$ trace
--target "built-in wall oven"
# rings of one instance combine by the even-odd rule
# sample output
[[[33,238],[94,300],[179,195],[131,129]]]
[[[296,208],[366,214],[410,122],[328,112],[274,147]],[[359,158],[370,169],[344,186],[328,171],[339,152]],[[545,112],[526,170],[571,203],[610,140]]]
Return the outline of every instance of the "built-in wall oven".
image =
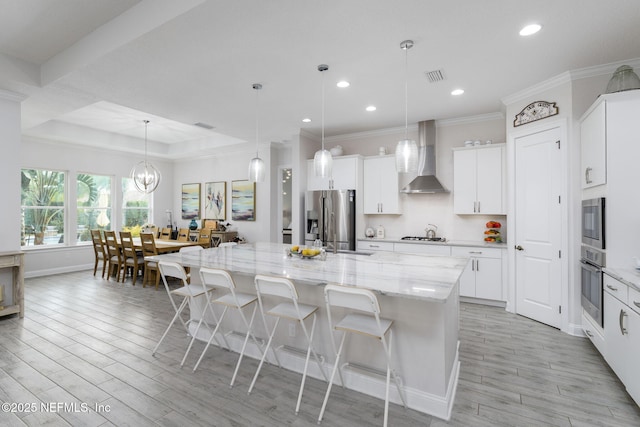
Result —
[[[603,327],[603,283],[602,268],[606,266],[605,237],[605,198],[599,198],[582,201],[582,237],[581,260],[581,303],[584,310],[596,323]]]

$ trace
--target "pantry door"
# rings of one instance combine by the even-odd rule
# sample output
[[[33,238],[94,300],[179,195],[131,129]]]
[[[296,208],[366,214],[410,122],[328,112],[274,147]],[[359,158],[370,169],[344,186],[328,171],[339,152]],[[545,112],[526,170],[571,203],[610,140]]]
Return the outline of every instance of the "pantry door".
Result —
[[[515,235],[513,240],[515,249],[516,307],[517,313],[554,327],[561,327],[562,274],[561,259],[562,235],[563,231],[561,202],[563,175],[561,149],[561,131],[560,126],[514,138],[515,162],[515,189],[514,193],[515,221]]]

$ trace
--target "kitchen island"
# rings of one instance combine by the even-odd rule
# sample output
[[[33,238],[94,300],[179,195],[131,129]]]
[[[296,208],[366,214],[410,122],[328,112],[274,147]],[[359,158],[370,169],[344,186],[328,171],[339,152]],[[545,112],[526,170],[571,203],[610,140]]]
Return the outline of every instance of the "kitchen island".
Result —
[[[412,255],[381,251],[369,255],[350,253],[328,253],[325,261],[317,257],[309,259],[288,255],[289,245],[270,243],[254,243],[194,252],[159,255],[153,259],[177,262],[192,269],[192,280],[197,283],[199,267],[222,268],[231,272],[239,289],[254,293],[253,276],[263,274],[287,277],[295,282],[301,301],[320,306],[314,344],[328,372],[334,359],[323,294],[323,285],[330,283],[367,288],[377,293],[383,316],[394,320],[394,364],[403,384],[408,407],[445,419],[449,418],[455,394],[459,370],[458,353],[458,322],[459,308],[458,281],[469,259],[462,257]],[[351,364],[344,371],[345,387],[384,399],[385,378],[374,373],[386,371],[383,353],[364,337],[353,337],[344,356]],[[304,368],[304,335],[291,327],[282,329],[276,340],[284,345],[279,356],[284,367],[299,372]],[[242,334],[231,332],[226,337],[233,350],[238,351],[243,341]],[[256,336],[263,339],[267,336],[261,321],[257,319],[254,326]],[[309,364],[309,376],[322,378],[316,364]],[[202,301],[192,310],[191,317],[199,320],[203,305]],[[246,355],[257,358],[261,355],[255,346],[247,348]],[[400,404],[398,392],[392,386],[390,400]],[[194,363],[198,352],[194,351],[186,363]],[[198,339],[208,339],[202,327]],[[222,326],[228,332],[234,328],[227,323]],[[243,331],[236,317],[235,322],[238,331]]]

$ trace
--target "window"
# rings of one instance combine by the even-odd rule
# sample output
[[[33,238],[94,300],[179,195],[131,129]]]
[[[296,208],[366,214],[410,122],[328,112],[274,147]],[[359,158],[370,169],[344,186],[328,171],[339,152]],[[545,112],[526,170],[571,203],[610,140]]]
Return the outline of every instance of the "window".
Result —
[[[51,245],[63,243],[63,239],[65,228],[65,173],[60,171],[32,169],[21,169],[21,207],[22,221],[21,246]]]
[[[143,225],[148,224],[151,217],[151,194],[141,193],[134,185],[133,179],[129,178],[122,178],[122,188],[123,200],[122,205],[123,225],[122,229],[126,231],[131,231],[133,236],[138,236]]]
[[[91,242],[90,229],[111,230],[111,177],[107,176],[84,174],[78,174],[76,181],[77,189],[76,193],[77,199],[77,242]]]

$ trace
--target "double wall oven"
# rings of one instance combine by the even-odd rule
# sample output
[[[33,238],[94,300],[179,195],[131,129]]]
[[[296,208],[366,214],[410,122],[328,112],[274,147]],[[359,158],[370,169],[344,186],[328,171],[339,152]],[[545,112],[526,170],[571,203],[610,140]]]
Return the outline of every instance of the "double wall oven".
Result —
[[[591,317],[602,327],[603,323],[603,283],[602,268],[606,266],[605,225],[605,198],[583,200],[581,209],[582,233],[581,262],[581,301],[583,309]]]

